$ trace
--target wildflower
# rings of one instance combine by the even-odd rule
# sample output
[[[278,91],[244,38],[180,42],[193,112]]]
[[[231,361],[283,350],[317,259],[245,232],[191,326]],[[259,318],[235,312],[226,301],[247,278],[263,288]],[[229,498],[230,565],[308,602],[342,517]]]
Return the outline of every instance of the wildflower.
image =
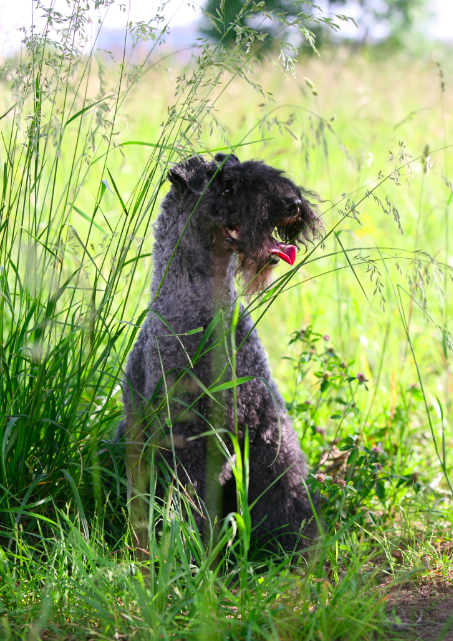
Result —
[[[346,485],[346,481],[343,479],[338,479],[336,482],[336,483],[340,488],[344,488]]]
[[[308,406],[312,405],[312,403],[308,398],[305,402],[306,405]]]
[[[324,380],[328,380],[329,379],[331,375],[330,372],[326,371],[327,372],[324,372],[322,376]]]
[[[325,341],[329,341],[330,340],[330,336],[328,334],[325,334],[324,336],[323,334],[323,338]]]
[[[319,483],[323,483],[325,480],[325,475],[322,473],[318,473],[315,478]]]
[[[360,385],[366,382],[366,378],[364,374],[359,372],[360,373],[357,373],[356,377]]]
[[[379,446],[375,445],[374,444],[371,448],[371,453],[376,455],[381,453],[381,448]]]

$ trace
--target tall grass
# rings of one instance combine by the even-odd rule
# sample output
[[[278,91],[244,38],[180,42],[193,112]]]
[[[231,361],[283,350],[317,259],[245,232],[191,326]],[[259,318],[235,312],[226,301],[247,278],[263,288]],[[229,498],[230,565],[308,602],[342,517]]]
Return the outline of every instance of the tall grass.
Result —
[[[422,162],[421,190],[436,157],[426,149],[415,160],[402,142],[391,158],[391,171],[365,181],[362,162],[347,195],[333,186],[332,176],[341,162],[353,167],[353,157],[336,133],[334,121],[320,114],[316,87],[308,76],[301,90],[313,96],[315,108],[276,106],[256,59],[262,49],[259,29],[236,30],[236,46],[198,42],[191,63],[175,80],[175,95],[161,123],[162,110],[146,115],[153,123],[151,139],[117,142],[125,107],[136,86],[158,70],[167,26],[159,11],[150,23],[128,24],[127,35],[149,42],[149,53],[141,65],[129,63],[126,42],[116,76],[96,52],[96,42],[86,51],[87,8],[76,0],[65,17],[37,2],[36,11],[46,15],[43,30],[26,32],[21,56],[5,64],[1,78],[7,99],[2,120],[0,227],[0,368],[0,487],[2,625],[5,637],[56,638],[70,634],[77,638],[136,636],[140,638],[387,638],[398,635],[378,585],[395,576],[394,548],[404,542],[407,558],[405,578],[425,572],[415,544],[421,530],[439,533],[451,520],[443,505],[451,500],[451,422],[448,307],[436,322],[432,278],[443,301],[449,275],[448,240],[443,253],[414,251],[390,242],[362,246],[356,235],[364,206],[394,222],[382,223],[393,237],[407,224],[416,226],[416,238],[422,235],[421,209],[414,224],[404,219],[399,201],[405,175],[416,184],[410,167]],[[149,537],[143,549],[123,499],[127,484],[122,453],[110,439],[122,415],[120,386],[125,359],[149,308],[152,227],[164,188],[168,167],[193,153],[229,150],[245,155],[258,148],[271,155],[261,141],[281,134],[283,144],[298,136],[307,173],[310,165],[323,161],[328,177],[322,207],[327,229],[324,241],[309,248],[299,264],[248,305],[257,322],[281,318],[280,301],[305,302],[305,283],[326,273],[337,288],[333,303],[339,349],[318,325],[331,318],[311,300],[310,325],[279,327],[282,342],[293,329],[291,362],[285,361],[288,406],[312,466],[311,485],[325,496],[325,532],[308,562],[291,555],[272,556],[252,545],[246,496],[247,456],[238,455],[236,473],[240,512],[204,540],[193,523],[192,505],[174,490],[163,505],[153,501],[153,475],[146,504]],[[387,309],[386,329],[376,364],[368,363],[361,378],[350,354],[354,305],[359,311]],[[447,382],[447,400],[441,400],[426,377],[426,355],[420,355],[410,330],[424,316],[437,330],[443,344],[442,365]],[[233,138],[221,118],[222,99],[239,84],[266,101],[261,115],[245,114]],[[395,381],[384,398],[380,384],[387,376],[390,328],[399,319],[405,339],[404,364],[410,356],[417,369]],[[285,41],[286,17],[267,15],[279,22],[282,41],[273,44],[291,79],[296,67],[294,48]],[[119,160],[122,152],[144,159],[125,194]],[[438,490],[429,487],[433,476],[421,467],[427,460],[442,473]],[[310,40],[303,13],[291,24]],[[220,331],[216,341],[234,340],[234,327]],[[423,542],[431,556],[438,554],[429,537]],[[101,20],[109,2],[96,4]],[[448,199],[443,234],[448,239]],[[364,278],[366,271],[373,283],[371,292]],[[257,11],[248,2],[243,12]],[[221,17],[210,16],[221,27]]]

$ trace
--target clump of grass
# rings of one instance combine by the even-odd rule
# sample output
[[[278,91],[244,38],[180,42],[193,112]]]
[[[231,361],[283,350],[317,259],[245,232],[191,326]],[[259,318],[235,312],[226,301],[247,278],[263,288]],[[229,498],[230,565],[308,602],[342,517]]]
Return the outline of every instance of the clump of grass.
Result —
[[[150,23],[128,26],[129,36],[150,42],[149,55],[141,65],[128,65],[125,48],[114,85],[108,86],[112,75],[94,51],[82,52],[88,13],[76,2],[65,17],[51,6],[35,5],[47,15],[43,30],[26,32],[22,58],[8,62],[0,74],[9,101],[2,116],[0,227],[0,446],[1,622],[5,639],[29,634],[35,638],[134,636],[138,638],[389,638],[400,635],[385,607],[384,584],[395,577],[426,576],[430,571],[416,555],[437,550],[431,534],[440,538],[452,521],[442,503],[449,501],[450,465],[448,461],[450,402],[433,398],[421,365],[417,385],[396,385],[378,409],[379,383],[385,372],[389,337],[388,328],[377,364],[355,367],[349,344],[338,350],[330,338],[314,331],[320,325],[314,308],[312,326],[293,332],[294,384],[288,405],[313,470],[309,483],[324,495],[324,535],[307,560],[294,555],[274,555],[253,546],[247,500],[247,454],[238,451],[236,473],[240,511],[204,540],[194,525],[191,503],[171,489],[163,505],[153,501],[153,477],[149,487],[147,548],[138,550],[136,530],[123,499],[127,484],[121,456],[110,439],[121,416],[120,382],[124,361],[148,309],[146,289],[150,279],[150,238],[168,167],[195,152],[209,153],[255,142],[253,136],[293,136],[305,117],[300,139],[307,171],[314,155],[329,167],[332,138],[348,163],[354,159],[337,137],[331,120],[299,106],[287,118],[267,102],[273,99],[253,74],[263,35],[255,28],[226,27],[238,36],[234,46],[227,34],[216,46],[202,40],[195,49],[198,58],[176,78],[174,100],[152,140],[116,142],[123,107],[140,78],[159,64],[158,48],[168,28],[159,11]],[[271,317],[281,296],[295,295],[304,269],[332,272],[337,284],[348,274],[360,304],[372,307],[376,299],[399,315],[411,358],[419,364],[410,331],[414,316],[427,313],[432,299],[429,277],[445,287],[450,273],[448,253],[442,263],[425,253],[396,248],[350,246],[343,232],[360,225],[363,207],[375,207],[401,231],[406,220],[386,185],[401,186],[404,171],[414,163],[403,142],[392,157],[392,170],[360,190],[334,198],[322,208],[330,226],[323,242],[309,249],[304,259],[249,304],[257,321]],[[232,141],[215,108],[237,82],[243,82],[266,101],[264,114]],[[126,147],[150,151],[127,196],[123,190],[118,157]],[[281,40],[278,53],[290,75],[295,71],[295,48]],[[352,326],[337,289],[336,311],[341,336]],[[442,335],[445,363],[451,342],[446,311],[442,323],[428,317]],[[430,468],[435,447],[440,465],[439,489],[432,488]],[[449,559],[431,553],[444,574],[452,571]],[[432,156],[426,150],[419,156],[426,171],[431,170]],[[291,23],[307,37],[305,14]],[[286,17],[268,15],[285,35]],[[362,278],[365,269],[372,280],[375,300]],[[218,342],[234,334],[234,327],[219,331]],[[256,11],[253,3],[245,3],[241,18]],[[96,8],[105,12],[110,2],[99,2]]]

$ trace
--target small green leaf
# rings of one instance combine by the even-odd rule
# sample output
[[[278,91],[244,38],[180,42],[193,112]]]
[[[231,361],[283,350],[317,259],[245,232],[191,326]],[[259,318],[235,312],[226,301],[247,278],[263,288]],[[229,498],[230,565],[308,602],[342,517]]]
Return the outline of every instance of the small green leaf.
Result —
[[[375,486],[375,490],[376,494],[381,501],[385,499],[385,496],[386,492],[385,487],[381,482],[377,481]]]
[[[103,178],[102,183],[100,199],[102,199],[103,193],[104,195],[106,188],[110,193],[114,194],[109,185],[107,180]]]
[[[17,101],[13,106],[8,109],[1,117],[0,115],[0,120],[1,120],[7,115],[11,112],[18,103]]]
[[[203,331],[203,327],[201,327],[187,331],[185,335],[187,335],[187,336],[202,332]]]
[[[76,206],[72,203],[72,208],[83,218],[88,222],[91,224],[104,234],[105,234],[105,229],[104,229],[89,216]]]
[[[84,113],[86,112],[98,104],[110,98],[114,97],[112,94],[111,96],[107,96],[93,103],[82,109],[75,114],[70,118],[67,121],[64,126],[65,127]]]
[[[63,469],[62,468],[62,472],[68,481],[69,483],[78,508],[81,522],[85,537],[87,542],[89,541],[89,533],[87,520],[84,511],[81,499],[75,482],[73,478],[67,470]]]
[[[222,315],[222,309],[220,309],[207,328],[198,346],[192,361],[195,361],[200,354],[204,346],[207,342],[210,336],[220,320]]]
[[[219,385],[209,390],[211,393],[224,390],[233,388],[251,380],[253,380],[257,377],[251,376],[246,376],[237,379],[234,381],[229,381],[225,383]]]
[[[124,212],[126,216],[128,216],[128,212],[117,187],[113,177],[111,173],[107,167],[107,171],[109,175],[113,185],[116,194],[119,200]],[[102,181],[106,183],[107,185],[107,181]]]

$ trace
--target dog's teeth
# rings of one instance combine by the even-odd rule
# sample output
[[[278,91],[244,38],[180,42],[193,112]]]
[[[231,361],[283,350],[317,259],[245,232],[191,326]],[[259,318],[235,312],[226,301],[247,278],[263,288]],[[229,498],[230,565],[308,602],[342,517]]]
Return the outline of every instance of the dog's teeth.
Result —
[[[236,230],[228,230],[229,235],[234,239],[236,239],[238,235],[238,231]]]

